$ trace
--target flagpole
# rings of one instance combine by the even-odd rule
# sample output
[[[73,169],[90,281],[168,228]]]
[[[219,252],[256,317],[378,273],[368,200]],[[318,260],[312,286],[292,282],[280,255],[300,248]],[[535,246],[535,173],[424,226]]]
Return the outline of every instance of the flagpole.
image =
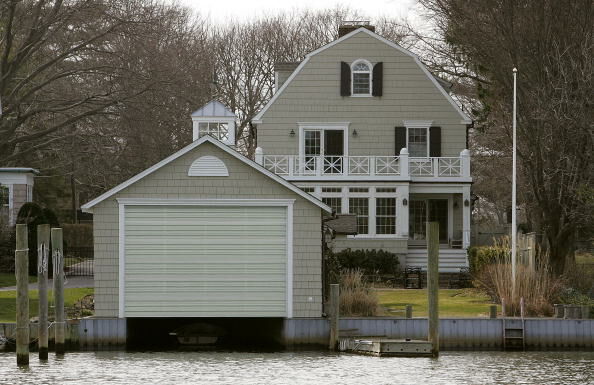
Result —
[[[515,296],[516,290],[516,254],[517,232],[516,205],[516,77],[518,70],[515,66],[513,70],[514,76],[514,92],[513,125],[512,163],[513,164],[512,179],[512,246],[511,244],[512,252],[512,296]]]

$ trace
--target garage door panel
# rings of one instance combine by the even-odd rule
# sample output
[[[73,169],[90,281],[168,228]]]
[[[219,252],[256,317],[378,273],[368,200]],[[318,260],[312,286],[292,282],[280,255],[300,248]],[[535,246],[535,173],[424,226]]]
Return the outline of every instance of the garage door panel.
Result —
[[[229,317],[286,316],[286,274],[287,268],[286,207],[220,207],[198,206],[127,206],[125,212],[125,315],[129,317],[172,316],[208,317],[221,316]]]

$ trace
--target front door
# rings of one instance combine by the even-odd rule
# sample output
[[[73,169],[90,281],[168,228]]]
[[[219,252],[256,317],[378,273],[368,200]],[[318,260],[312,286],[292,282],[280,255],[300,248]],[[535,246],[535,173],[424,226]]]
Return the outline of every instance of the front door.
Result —
[[[409,214],[409,240],[412,245],[426,245],[426,223],[434,221],[439,222],[439,237],[440,243],[448,243],[448,199],[416,199],[410,201]]]

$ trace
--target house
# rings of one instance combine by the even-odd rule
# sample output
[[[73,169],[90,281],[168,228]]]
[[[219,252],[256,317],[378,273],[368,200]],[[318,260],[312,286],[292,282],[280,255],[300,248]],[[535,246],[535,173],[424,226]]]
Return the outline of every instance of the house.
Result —
[[[95,282],[95,315],[100,317],[134,318],[211,317],[272,317],[276,318],[319,317],[322,313],[321,251],[322,245],[322,215],[332,211],[327,205],[234,150],[228,135],[234,121],[229,121],[228,110],[218,102],[212,102],[192,115],[195,126],[200,127],[200,137],[197,131],[192,143],[174,154],[83,206],[83,211],[94,213]],[[222,141],[212,139],[213,135],[228,138]]]
[[[235,151],[235,115],[222,104],[214,100],[192,114],[193,143],[81,207],[94,215],[95,265],[95,316],[132,319],[201,317],[216,318],[301,318],[322,316],[322,238],[324,221],[346,229],[350,214],[343,220],[328,220],[332,213],[355,214],[358,232],[335,236],[334,248],[384,249],[401,255],[403,265],[426,265],[425,224],[428,220],[440,222],[441,271],[452,271],[466,265],[465,250],[469,243],[470,219],[470,168],[466,140],[469,118],[460,110],[442,86],[410,52],[364,28],[354,28],[335,41],[311,53],[300,64],[284,64],[276,74],[277,92],[252,122],[258,131],[255,162]]]
[[[20,209],[25,203],[33,201],[33,196],[34,176],[40,174],[38,170],[31,168],[15,167],[0,168],[0,226],[5,225],[13,226],[16,222],[17,216]]]
[[[401,265],[426,267],[426,221],[438,221],[440,226],[440,272],[456,272],[467,265],[466,250],[470,242],[471,198],[470,160],[468,148],[468,129],[472,121],[457,105],[444,88],[444,83],[431,74],[414,54],[374,33],[371,25],[342,26],[338,39],[310,53],[299,63],[283,63],[276,68],[276,91],[269,103],[252,120],[258,132],[256,161],[266,168],[320,199],[338,213],[357,214],[358,235],[336,237],[334,249],[382,249],[400,255]]]

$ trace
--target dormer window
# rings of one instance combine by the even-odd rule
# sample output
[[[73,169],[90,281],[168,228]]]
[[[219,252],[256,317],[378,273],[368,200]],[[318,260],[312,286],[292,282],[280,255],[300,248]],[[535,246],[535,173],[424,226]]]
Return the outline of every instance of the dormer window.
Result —
[[[363,60],[358,60],[352,64],[351,68],[352,78],[352,95],[371,95],[372,73],[371,68],[372,68],[371,64]]]

